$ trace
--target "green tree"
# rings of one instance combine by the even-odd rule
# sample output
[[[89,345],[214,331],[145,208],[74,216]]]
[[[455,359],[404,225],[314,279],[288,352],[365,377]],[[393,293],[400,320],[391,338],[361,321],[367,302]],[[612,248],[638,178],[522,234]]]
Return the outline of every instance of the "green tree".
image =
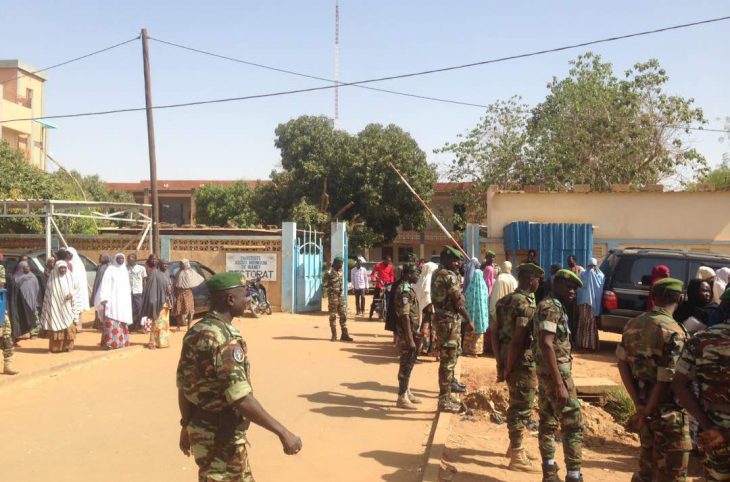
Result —
[[[266,199],[265,208],[258,211],[263,219],[270,220],[269,216],[276,215],[292,220],[294,215],[317,206],[331,217],[352,201],[353,206],[341,215],[341,219],[351,220],[356,215],[371,230],[382,235],[385,242],[393,241],[399,228],[418,229],[425,225],[426,217],[423,209],[415,198],[407,190],[387,164],[392,161],[426,201],[430,200],[436,179],[435,168],[427,163],[426,156],[410,135],[394,125],[369,124],[356,136],[334,129],[332,121],[326,117],[303,116],[277,126],[275,145],[280,149],[282,170],[273,172],[271,185],[264,188],[262,194]],[[372,236],[362,236],[363,241]]]
[[[449,173],[452,180],[474,180],[474,196],[480,197],[489,184],[499,184],[509,187],[525,184],[542,184],[553,190],[569,189],[576,184],[590,184],[594,190],[605,191],[613,184],[628,184],[638,187],[658,182],[674,174],[681,168],[691,169],[700,176],[708,171],[705,157],[685,143],[682,136],[688,132],[687,125],[706,122],[702,110],[694,106],[694,100],[667,94],[664,89],[669,77],[656,60],[638,63],[621,78],[614,74],[611,64],[602,62],[600,56],[588,53],[572,61],[568,76],[563,79],[554,78],[548,85],[549,92],[544,101],[530,109],[517,98],[492,103],[480,124],[456,143],[447,144],[441,151],[454,155]]]
[[[715,169],[714,169],[700,179],[700,183],[710,183],[715,185],[719,189],[725,189],[730,187],[730,160],[725,160]]]
[[[195,192],[196,212],[196,223],[214,226],[227,226],[243,228],[261,224],[252,206],[254,191],[246,182],[239,181],[229,186],[206,185]]]

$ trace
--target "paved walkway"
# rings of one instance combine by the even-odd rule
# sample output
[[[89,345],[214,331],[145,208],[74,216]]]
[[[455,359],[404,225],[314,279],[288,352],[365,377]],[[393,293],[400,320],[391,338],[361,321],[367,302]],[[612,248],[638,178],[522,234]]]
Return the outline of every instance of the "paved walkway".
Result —
[[[235,322],[247,340],[252,364],[252,380],[257,397],[269,411],[303,439],[304,449],[298,456],[285,456],[276,437],[255,426],[250,431],[252,465],[257,481],[417,481],[434,415],[436,391],[436,362],[418,363],[414,372],[413,391],[427,399],[421,412],[407,412],[395,408],[397,360],[389,334],[382,330],[382,323],[361,321],[351,322],[352,344],[330,342],[326,315],[310,316],[277,314],[259,319],[244,318]],[[196,481],[196,465],[177,450],[179,429],[175,382],[175,370],[183,333],[173,333],[170,349],[151,351],[140,349],[99,352],[94,346],[99,336],[93,332],[82,335],[79,352],[67,355],[51,355],[44,351],[46,340],[24,342],[17,355],[18,367],[26,371],[14,381],[0,380],[0,412],[2,416],[2,480],[45,481]],[[48,372],[43,367],[60,363],[63,356],[84,358],[90,362],[70,365]],[[144,337],[139,334],[133,342],[144,343]]]

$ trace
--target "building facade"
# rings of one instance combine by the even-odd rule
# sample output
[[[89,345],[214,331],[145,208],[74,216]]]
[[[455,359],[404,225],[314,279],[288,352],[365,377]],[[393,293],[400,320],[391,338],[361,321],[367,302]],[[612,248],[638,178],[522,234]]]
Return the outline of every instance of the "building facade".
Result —
[[[19,60],[0,60],[0,120],[40,118],[44,115],[44,86],[46,78],[42,73],[34,73],[37,69]],[[54,126],[44,121],[21,120],[0,123],[0,137],[12,147],[21,151],[30,164],[45,170],[46,166],[46,154],[48,150],[48,130]]]

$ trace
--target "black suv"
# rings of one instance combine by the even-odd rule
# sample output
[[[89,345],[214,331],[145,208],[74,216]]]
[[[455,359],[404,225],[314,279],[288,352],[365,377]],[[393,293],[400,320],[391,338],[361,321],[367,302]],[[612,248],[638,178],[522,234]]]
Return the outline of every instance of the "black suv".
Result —
[[[649,292],[652,267],[663,264],[669,268],[671,277],[681,280],[686,284],[691,279],[695,277],[700,266],[707,266],[716,270],[723,267],[730,267],[730,256],[713,253],[692,252],[683,250],[632,247],[618,250],[611,250],[600,268],[606,276],[602,301],[602,311],[599,321],[600,329],[621,334],[627,321],[645,311]]]

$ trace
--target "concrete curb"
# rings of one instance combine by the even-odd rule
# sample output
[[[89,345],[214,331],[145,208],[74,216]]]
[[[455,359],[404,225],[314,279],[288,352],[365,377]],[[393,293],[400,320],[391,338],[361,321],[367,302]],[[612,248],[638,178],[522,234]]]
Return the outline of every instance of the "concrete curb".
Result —
[[[32,382],[72,368],[78,367],[99,361],[103,358],[113,359],[126,357],[129,354],[135,354],[143,350],[145,346],[135,345],[119,350],[103,351],[85,358],[71,361],[38,370],[33,371],[27,374],[21,373],[15,376],[4,376],[0,377],[0,391],[17,384],[25,382]]]
[[[451,419],[454,414],[438,411],[431,436],[429,440],[427,458],[422,474],[421,482],[439,482],[440,478],[441,464],[446,445],[446,441],[450,432]]]

